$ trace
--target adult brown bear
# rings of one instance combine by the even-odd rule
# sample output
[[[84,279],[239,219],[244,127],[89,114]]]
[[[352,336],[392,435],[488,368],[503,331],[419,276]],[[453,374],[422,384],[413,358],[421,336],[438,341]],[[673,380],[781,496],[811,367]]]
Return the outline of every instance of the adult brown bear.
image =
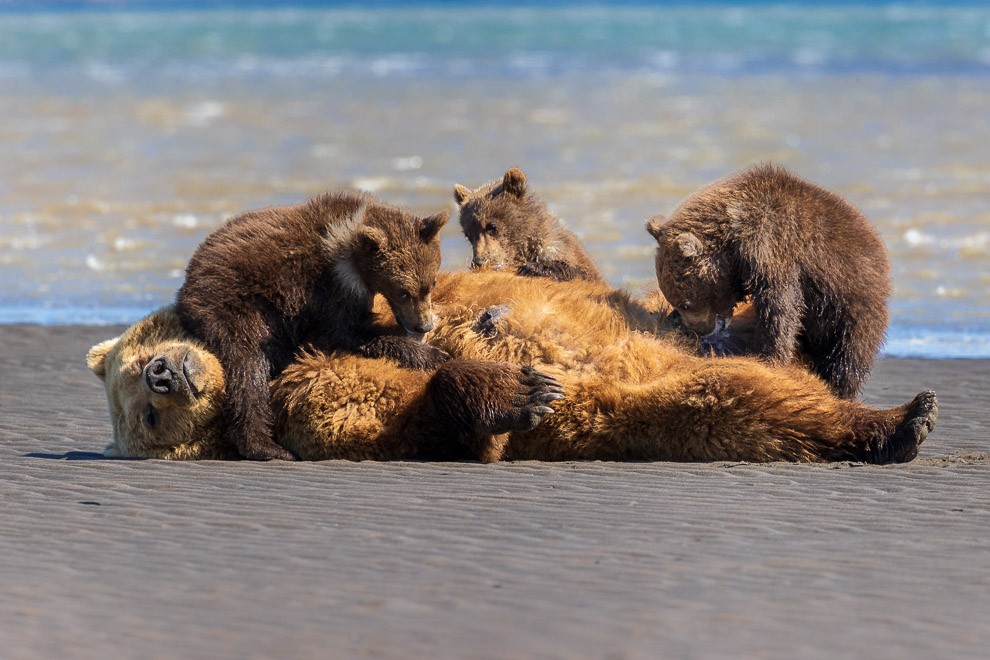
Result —
[[[301,459],[476,458],[480,459],[738,461],[859,461],[877,463],[910,461],[935,424],[938,406],[933,392],[925,391],[903,406],[880,410],[837,397],[822,381],[795,366],[772,366],[751,358],[706,359],[692,356],[679,342],[654,335],[654,319],[625,294],[592,282],[557,283],[501,273],[441,274],[433,296],[438,321],[428,340],[456,358],[433,373],[405,369],[390,361],[337,353],[312,344],[270,384],[277,440]],[[87,363],[105,381],[115,435],[108,454],[172,458],[222,457],[236,453],[215,424],[224,398],[223,374],[207,351],[183,330],[172,309],[164,308],[117,338],[92,347]],[[142,374],[163,354],[188,365],[195,392],[177,391],[176,398],[150,391]],[[520,364],[530,365],[553,378],[523,371]],[[489,422],[513,420],[519,428]],[[556,378],[567,393],[559,400]]]

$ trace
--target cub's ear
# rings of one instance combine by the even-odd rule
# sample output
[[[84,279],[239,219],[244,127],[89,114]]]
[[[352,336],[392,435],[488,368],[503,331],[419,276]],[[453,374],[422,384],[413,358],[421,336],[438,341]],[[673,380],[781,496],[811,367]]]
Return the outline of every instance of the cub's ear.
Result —
[[[377,253],[384,252],[388,247],[388,237],[382,230],[376,227],[366,225],[359,228],[356,233],[357,242],[360,247],[373,253]]]
[[[689,258],[699,257],[704,253],[704,244],[701,238],[690,232],[685,232],[678,235],[675,242],[682,255]]]
[[[461,184],[455,184],[453,191],[453,195],[456,202],[460,207],[470,197],[472,190]]]
[[[105,379],[106,373],[106,358],[109,351],[115,347],[121,338],[119,336],[114,338],[106,340],[93,346],[88,352],[86,358],[88,367],[101,379]]]
[[[526,177],[523,171],[519,168],[513,167],[506,172],[503,178],[503,189],[508,193],[518,197],[523,197],[526,192]]]
[[[661,215],[656,215],[648,220],[646,224],[646,229],[655,239],[659,241],[663,232],[663,227],[667,221],[665,217]]]
[[[420,223],[420,236],[424,243],[429,243],[436,237],[440,230],[447,222],[449,218],[449,211],[444,211],[440,213],[421,219]]]

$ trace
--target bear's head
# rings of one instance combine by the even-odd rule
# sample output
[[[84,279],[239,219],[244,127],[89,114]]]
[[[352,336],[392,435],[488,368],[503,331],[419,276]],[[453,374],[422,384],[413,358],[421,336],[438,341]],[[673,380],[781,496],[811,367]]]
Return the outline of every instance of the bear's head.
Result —
[[[472,268],[515,268],[529,261],[535,260],[548,240],[554,218],[541,200],[528,191],[526,177],[522,170],[514,167],[508,170],[501,179],[472,190],[461,184],[454,185],[453,196],[459,207],[461,228],[472,246]]]
[[[434,327],[435,322],[431,298],[441,263],[441,251],[439,233],[448,220],[449,212],[445,211],[432,216],[420,217],[400,208],[372,200],[366,205],[355,229],[350,249],[352,258],[349,262],[368,291],[382,295],[388,303],[397,321],[409,335],[420,338]]]
[[[711,332],[715,327],[717,317],[730,321],[735,306],[740,298],[732,283],[732,277],[725,258],[721,252],[710,245],[702,237],[670,225],[663,216],[656,216],[647,221],[647,230],[658,242],[655,265],[659,288],[669,303],[679,314],[684,325],[690,330],[703,334]]]
[[[94,345],[87,354],[87,365],[105,384],[114,438],[104,452],[106,456],[157,458],[222,458],[234,456],[233,447],[223,449],[220,435],[219,416],[225,392],[223,371],[219,361],[183,330],[173,306],[167,306],[153,313],[132,326],[120,336]]]

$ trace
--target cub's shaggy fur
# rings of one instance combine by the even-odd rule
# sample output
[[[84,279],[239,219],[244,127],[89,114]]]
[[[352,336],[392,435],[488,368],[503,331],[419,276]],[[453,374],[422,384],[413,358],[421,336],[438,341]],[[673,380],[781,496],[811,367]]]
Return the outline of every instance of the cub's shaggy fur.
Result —
[[[419,341],[434,326],[430,298],[441,260],[438,233],[449,217],[446,212],[422,218],[361,193],[345,191],[320,195],[302,204],[248,212],[229,220],[208,236],[193,254],[186,271],[186,280],[177,294],[176,311],[187,330],[201,341],[223,365],[227,390],[223,427],[243,457],[255,459],[292,459],[291,455],[272,440],[272,414],[266,384],[289,363],[297,348],[310,337],[318,337],[331,347],[382,357],[392,357],[409,366],[435,368],[447,356]],[[372,327],[372,299],[382,293],[407,336],[386,336]]]
[[[547,277],[562,281],[577,279],[603,281],[599,271],[575,235],[564,227],[562,223],[535,194],[528,190],[525,173],[520,168],[510,168],[501,180],[492,182],[474,190],[460,184],[455,185],[453,193],[460,210],[460,224],[473,249],[472,265],[476,268],[510,268],[522,275]]]
[[[804,352],[812,370],[828,382],[841,397],[852,398],[859,392],[883,343],[888,319],[887,302],[892,289],[886,250],[880,236],[860,211],[837,195],[773,165],[763,163],[706,186],[683,201],[668,220],[657,215],[646,226],[657,241],[656,265],[659,288],[691,330],[725,334],[719,323],[730,318],[736,304],[748,296],[752,302],[758,322],[756,354],[778,364],[792,361],[796,352]]]

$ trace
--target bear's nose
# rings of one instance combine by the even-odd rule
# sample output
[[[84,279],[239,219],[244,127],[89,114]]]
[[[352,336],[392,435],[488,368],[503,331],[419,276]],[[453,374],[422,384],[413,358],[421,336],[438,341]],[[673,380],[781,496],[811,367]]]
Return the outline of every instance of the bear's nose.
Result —
[[[434,323],[431,321],[419,324],[414,327],[415,332],[420,334],[424,334],[430,331],[434,328]]]
[[[484,264],[484,260],[480,257],[475,256],[472,260],[472,265],[475,267],[480,267]]]
[[[168,394],[172,391],[173,381],[173,372],[167,360],[162,356],[148,363],[144,370],[145,380],[148,387],[151,391],[160,394]]]

